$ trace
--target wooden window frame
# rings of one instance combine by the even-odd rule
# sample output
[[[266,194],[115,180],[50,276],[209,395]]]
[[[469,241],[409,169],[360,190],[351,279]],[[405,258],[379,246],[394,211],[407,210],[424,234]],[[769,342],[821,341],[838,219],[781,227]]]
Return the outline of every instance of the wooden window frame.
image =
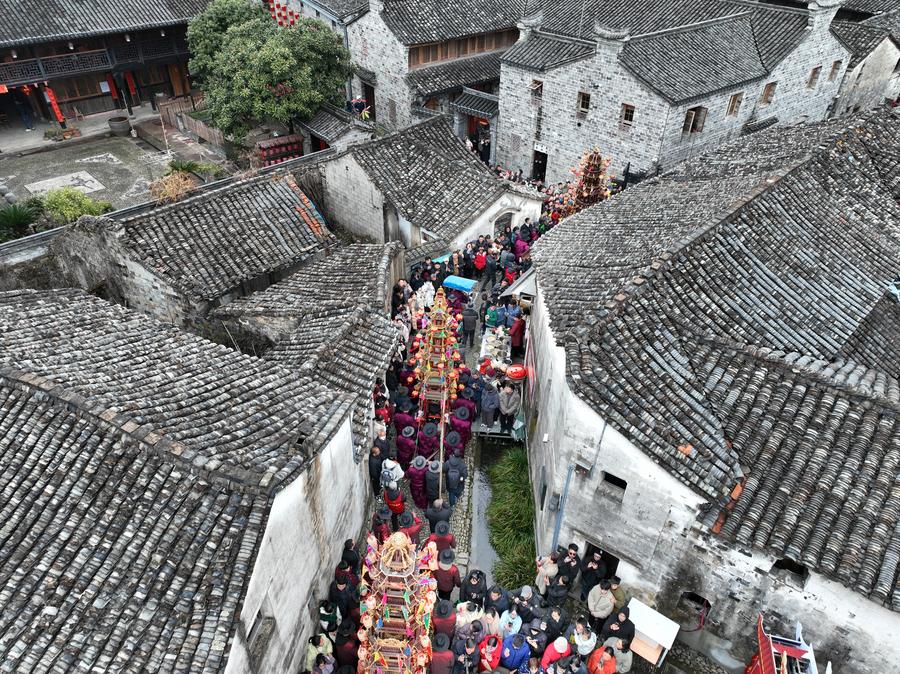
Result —
[[[586,118],[590,110],[590,106],[591,94],[580,90],[577,95],[576,108],[576,116],[581,119]]]
[[[634,119],[636,108],[634,105],[623,103],[620,110],[619,129],[625,132],[630,132],[634,124]],[[627,113],[631,112],[631,119],[627,119]]]
[[[817,65],[816,67],[812,68],[809,75],[806,86],[807,89],[815,89],[819,81],[821,75],[822,67]]]
[[[744,92],[738,92],[730,96],[726,111],[726,116],[733,117],[738,116],[743,100]]]
[[[682,131],[682,136],[689,136],[703,131],[705,124],[705,120],[708,114],[708,109],[703,106],[696,106],[687,110],[683,124]]]
[[[760,103],[764,106],[770,105],[774,99],[777,88],[778,81],[767,82],[764,88],[762,94]]]

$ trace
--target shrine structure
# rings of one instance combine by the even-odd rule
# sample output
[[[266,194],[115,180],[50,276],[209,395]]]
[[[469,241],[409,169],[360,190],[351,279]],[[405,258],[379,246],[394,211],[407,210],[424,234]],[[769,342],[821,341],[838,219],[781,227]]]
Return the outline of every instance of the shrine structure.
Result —
[[[369,674],[426,674],[431,660],[430,618],[436,599],[436,582],[432,577],[432,571],[437,568],[437,552],[435,544],[431,543],[419,551],[406,534],[397,531],[380,546],[375,536],[369,535],[361,588],[361,625],[358,634],[360,643],[358,672]]]

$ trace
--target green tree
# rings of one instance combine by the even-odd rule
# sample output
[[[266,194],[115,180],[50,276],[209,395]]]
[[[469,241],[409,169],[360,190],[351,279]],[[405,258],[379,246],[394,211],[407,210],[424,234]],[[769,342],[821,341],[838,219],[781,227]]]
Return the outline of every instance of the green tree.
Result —
[[[251,0],[214,0],[189,23],[187,37],[191,57],[189,65],[192,75],[203,83],[212,69],[215,58],[230,27],[240,25],[254,19],[269,18],[262,4]]]
[[[292,126],[294,118],[309,119],[325,100],[338,102],[340,89],[352,72],[351,56],[338,36],[320,21],[305,19],[290,27],[278,27],[268,18],[255,19],[230,28],[214,58],[213,66],[205,82],[206,105],[215,126],[240,140],[255,123],[273,120]]]

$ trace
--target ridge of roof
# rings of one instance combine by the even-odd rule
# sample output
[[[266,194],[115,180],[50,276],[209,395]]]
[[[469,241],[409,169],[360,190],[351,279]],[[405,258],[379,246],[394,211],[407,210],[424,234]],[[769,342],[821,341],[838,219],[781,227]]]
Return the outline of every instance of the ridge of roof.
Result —
[[[629,40],[639,40],[664,35],[676,34],[682,32],[687,32],[700,28],[732,21],[738,18],[745,17],[752,17],[752,12],[748,10],[727,15],[716,17],[695,22],[671,27],[645,33],[629,35]]]

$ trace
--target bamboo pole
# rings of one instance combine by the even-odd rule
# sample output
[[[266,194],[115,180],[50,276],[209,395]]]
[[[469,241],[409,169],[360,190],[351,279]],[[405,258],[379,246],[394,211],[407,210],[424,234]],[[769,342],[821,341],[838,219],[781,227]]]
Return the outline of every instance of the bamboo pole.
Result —
[[[446,390],[447,392],[446,380],[443,380],[441,390],[442,393],[440,411],[440,439],[439,450],[440,462],[439,485],[439,496],[442,492],[443,486],[444,448],[445,418]]]

